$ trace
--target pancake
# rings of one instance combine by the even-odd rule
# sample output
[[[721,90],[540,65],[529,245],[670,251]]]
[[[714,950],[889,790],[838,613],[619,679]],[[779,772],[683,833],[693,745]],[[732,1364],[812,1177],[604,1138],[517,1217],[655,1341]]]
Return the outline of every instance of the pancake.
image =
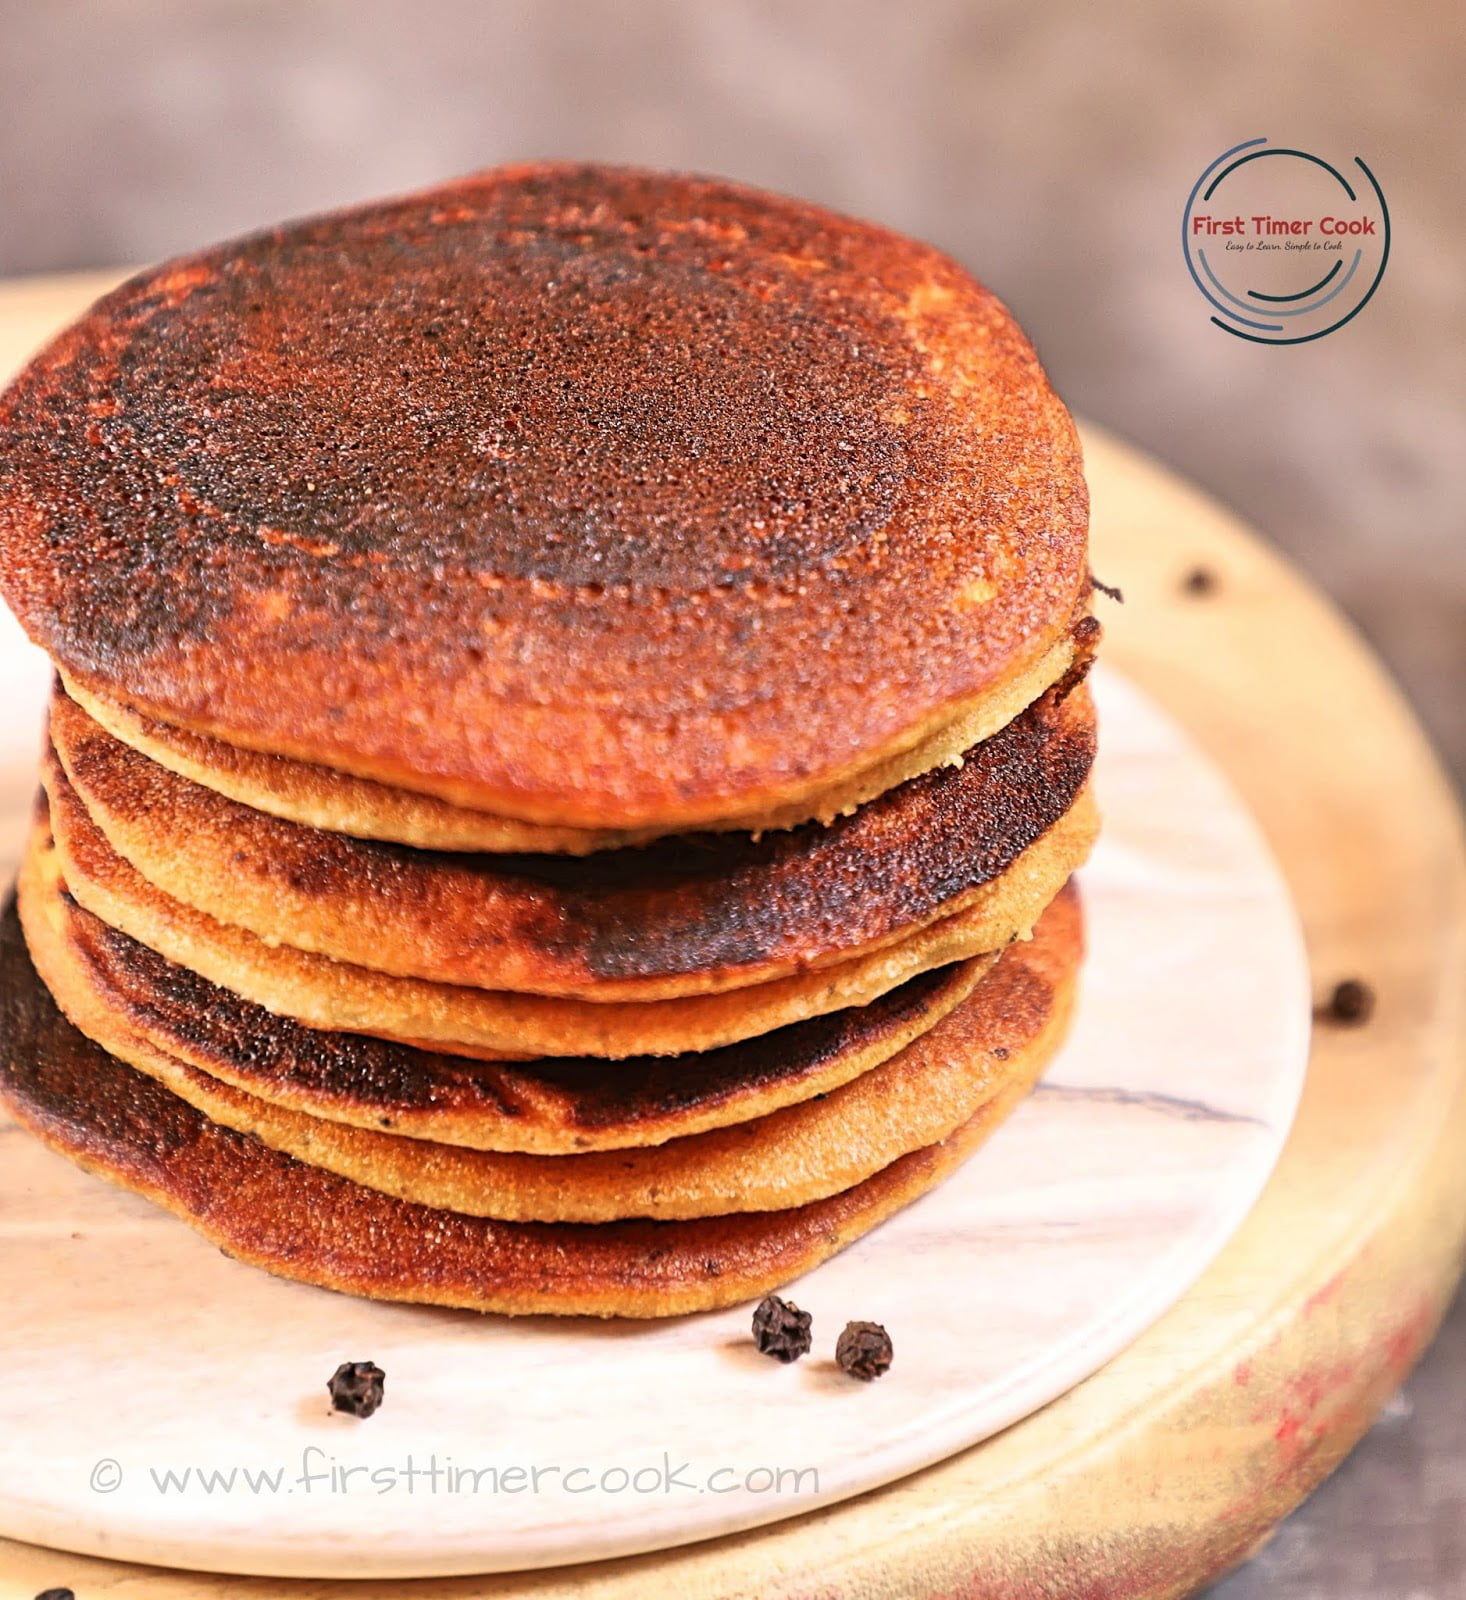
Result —
[[[476,989],[394,977],[265,941],[190,909],[154,888],[114,852],[89,818],[52,755],[43,772],[61,872],[72,895],[89,911],[151,949],[259,1006],[318,1028],[361,1033],[492,1059],[577,1055],[665,1055],[716,1048],[813,1016],[867,1002],[921,972],[1003,946],[1026,932],[1088,853],[1098,825],[1088,793],[965,909],[889,946],[836,966],[719,994],[616,1003]]]
[[[582,859],[448,855],[353,839],[269,817],[176,775],[113,739],[58,689],[51,707],[51,740],[73,790],[110,845],[153,886],[179,902],[266,940],[391,975],[480,988],[611,1001],[655,1000],[714,993],[828,967],[885,947],[979,902],[989,885],[1069,810],[1089,775],[1095,747],[1094,709],[1086,687],[1066,684],[1041,698],[961,762],[910,780],[828,827],[815,823],[755,840],[745,835],[695,835]]]
[[[520,1063],[474,1063],[357,1034],[317,1031],[263,1010],[150,951],[85,911],[66,893],[55,872],[55,856],[27,855],[17,897],[32,956],[63,1011],[80,1022],[86,1012],[105,1012],[108,1037],[123,1035],[272,1106],[329,1121],[475,1149],[555,1155],[653,1145],[750,1120],[836,1089],[893,1056],[950,1013],[993,966],[996,956],[983,956],[920,975],[865,1006],[844,1008],[740,1043],[692,1055],[624,1059],[610,1072],[605,1061],[589,1057]],[[86,1025],[100,1039],[102,1024]]]
[[[644,1220],[596,1225],[498,1222],[399,1201],[273,1150],[254,1138],[217,1126],[159,1083],[107,1055],[63,1018],[29,962],[13,906],[0,922],[0,1098],[20,1125],[83,1167],[167,1208],[233,1257],[289,1278],[363,1296],[514,1314],[579,1314],[649,1318],[712,1309],[760,1296],[819,1264],[948,1176],[998,1126],[1031,1086],[1014,1081],[943,1142],[911,1153],[848,1191],[800,1208],[675,1222]]]
[[[594,166],[508,167],[400,198],[289,224],[148,270],[109,294],[37,356],[0,400],[0,589],[29,635],[83,688],[185,729],[528,822],[591,829],[676,831],[814,802],[986,706],[996,727],[1017,683],[1055,648],[1088,596],[1087,506],[1077,434],[1022,333],[999,302],[948,256],[882,228],[727,182]]]
[[[642,844],[664,835],[662,830],[583,829],[528,822],[456,806],[447,801],[285,757],[248,750],[152,718],[125,703],[90,692],[62,673],[67,694],[114,738],[180,776],[262,813],[334,833],[440,851],[581,855]],[[962,753],[993,734],[1094,651],[1100,629],[1086,613],[1029,671],[1016,675],[1002,695],[992,695],[910,749],[806,801],[704,824],[708,828],[757,834],[816,821],[828,823],[913,777],[959,759]]]
[[[73,954],[59,889],[49,905],[20,905],[31,960],[70,1021],[110,1054],[156,1079],[215,1123],[254,1136],[275,1149],[397,1198],[458,1212],[516,1221],[604,1222],[639,1216],[671,1220],[797,1207],[850,1188],[899,1158],[951,1134],[1012,1079],[1032,1080],[1035,1060],[1050,1059],[1067,1025],[1083,936],[1077,894],[1071,887],[1050,906],[1028,942],[1015,944],[957,1008],[901,1052],[839,1089],[746,1123],[639,1150],[577,1155],[490,1154],[343,1125],[274,1106],[187,1065],[137,1032]]]

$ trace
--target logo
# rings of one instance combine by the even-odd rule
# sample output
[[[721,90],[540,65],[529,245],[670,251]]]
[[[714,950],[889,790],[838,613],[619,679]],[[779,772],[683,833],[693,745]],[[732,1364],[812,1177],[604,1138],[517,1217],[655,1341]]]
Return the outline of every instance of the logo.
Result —
[[[1209,320],[1239,338],[1266,344],[1300,344],[1321,338],[1350,322],[1373,296],[1384,274],[1390,250],[1390,219],[1383,192],[1362,157],[1336,166],[1314,154],[1255,138],[1233,147],[1210,164],[1194,185],[1183,213],[1183,252],[1194,283],[1216,314]]]

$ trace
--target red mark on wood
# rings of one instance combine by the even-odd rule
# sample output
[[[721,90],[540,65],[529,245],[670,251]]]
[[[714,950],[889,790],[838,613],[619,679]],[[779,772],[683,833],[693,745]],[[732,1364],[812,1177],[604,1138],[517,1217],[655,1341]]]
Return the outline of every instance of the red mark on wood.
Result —
[[[1340,1272],[1330,1279],[1311,1295],[1304,1303],[1302,1310],[1304,1317],[1310,1316],[1321,1309],[1336,1297],[1348,1279],[1349,1273]]]

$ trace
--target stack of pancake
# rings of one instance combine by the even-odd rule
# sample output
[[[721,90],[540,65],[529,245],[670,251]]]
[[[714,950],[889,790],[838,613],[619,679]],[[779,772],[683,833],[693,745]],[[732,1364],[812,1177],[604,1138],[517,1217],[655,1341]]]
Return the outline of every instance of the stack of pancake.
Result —
[[[588,165],[505,168],[412,196],[286,226],[145,272],[107,297],[36,359],[0,401],[0,590],[57,668],[36,824],[1,945],[0,1096],[53,1148],[174,1210],[233,1255],[291,1277],[367,1295],[504,1311],[652,1316],[720,1306],[779,1286],[879,1223],[961,1163],[1029,1089],[1064,1035],[1083,939],[1072,875],[1095,837],[1086,500],[1075,433],[1022,334],[991,294],[939,252],[868,224],[722,182]]]

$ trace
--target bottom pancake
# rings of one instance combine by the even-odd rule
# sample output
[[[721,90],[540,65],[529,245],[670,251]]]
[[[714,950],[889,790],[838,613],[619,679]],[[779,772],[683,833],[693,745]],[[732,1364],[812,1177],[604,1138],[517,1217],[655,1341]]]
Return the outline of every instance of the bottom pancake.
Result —
[[[362,1296],[508,1313],[654,1317],[712,1309],[761,1295],[812,1268],[933,1187],[969,1156],[1023,1098],[1031,1084],[1015,1080],[947,1139],[909,1154],[851,1189],[801,1208],[679,1222],[641,1221],[597,1224],[500,1223],[396,1200],[273,1150],[253,1137],[218,1127],[160,1084],[109,1056],[64,1019],[30,962],[13,904],[0,923],[0,1096],[19,1123],[86,1169],[140,1193],[176,1214],[230,1255],[283,1276]]]
[[[1058,1046],[1067,1025],[1082,947],[1082,918],[1072,885],[1049,907],[1029,942],[1014,945],[956,1009],[900,1052],[844,1086],[748,1122],[666,1142],[649,1149],[571,1155],[491,1154],[342,1124],[272,1105],[191,1067],[136,1028],[83,957],[67,925],[88,915],[68,903],[59,885],[47,889],[29,877],[21,883],[20,912],[33,963],[64,1012],[81,1031],[116,1057],[156,1079],[216,1123],[255,1136],[273,1148],[395,1197],[444,1209],[514,1221],[605,1222],[634,1217],[681,1219],[793,1208],[849,1189],[911,1151],[945,1138],[1014,1079],[1030,1081]]]

